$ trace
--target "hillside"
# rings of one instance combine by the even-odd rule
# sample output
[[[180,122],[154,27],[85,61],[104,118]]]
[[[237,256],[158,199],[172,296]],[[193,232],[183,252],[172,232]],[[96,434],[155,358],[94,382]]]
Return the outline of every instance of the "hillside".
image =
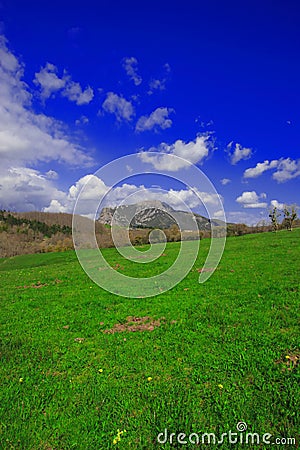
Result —
[[[72,228],[72,214],[61,213],[27,212],[11,212],[0,210],[0,257],[8,257],[22,254],[56,252],[73,249]],[[121,226],[127,225],[129,217],[135,216],[131,223],[129,234],[130,240],[134,245],[148,243],[149,234],[154,227],[163,229],[168,241],[177,241],[182,238],[173,218],[177,218],[183,229],[183,239],[189,240],[210,237],[210,220],[197,214],[190,214],[184,211],[176,211],[167,204],[159,202],[143,202],[143,203],[119,207],[116,216],[116,223]],[[113,242],[110,227],[115,208],[104,208],[95,224],[96,238],[100,248],[113,247]],[[272,231],[271,225],[266,225],[250,227],[244,224],[233,224],[227,223],[227,236],[240,236],[245,234]],[[222,230],[224,223],[214,219],[212,223]],[[190,228],[195,226],[195,220],[200,232],[189,232]],[[80,221],[86,221],[90,223],[90,219],[82,217]],[[300,221],[296,220],[294,226],[300,226]],[[284,221],[281,225],[282,230],[285,226]]]
[[[20,213],[0,211],[0,258],[26,254],[55,252],[59,252],[73,249],[72,228],[72,214],[50,213],[36,212]],[[92,225],[95,226],[96,238],[100,248],[114,247],[110,227],[97,221]],[[131,242],[135,244],[147,243],[149,234],[152,229],[144,228],[130,230],[129,234]],[[173,230],[172,227],[164,231],[169,241],[179,240],[180,236],[177,229]],[[80,219],[81,223],[90,222],[90,218],[82,217]]]
[[[72,230],[72,214],[33,212],[16,213],[1,210],[0,213],[0,257],[14,256],[20,254],[41,253],[73,249]],[[97,222],[96,227],[96,232],[99,237],[102,246],[111,246],[111,241],[109,238],[109,230],[103,225]],[[90,221],[86,217],[81,220]]]
[[[55,252],[73,249],[72,230],[72,214],[62,213],[48,213],[35,211],[31,212],[16,212],[0,211],[0,257],[8,257],[22,254]],[[150,207],[146,211],[139,205],[127,208],[119,208],[118,225],[124,225],[129,214],[136,214],[133,226],[129,233],[131,242],[135,244],[147,243],[149,234],[154,227],[164,229],[168,241],[180,241],[180,235],[174,221],[170,215],[170,211],[175,216],[189,229],[189,223],[194,219],[192,215],[179,211],[175,211],[167,205],[159,203],[156,208]],[[95,228],[97,241],[100,248],[113,247],[113,242],[109,225],[114,209],[106,208],[101,214],[99,220],[95,222]],[[196,223],[201,224],[201,230],[205,230],[206,234],[202,233],[202,237],[209,237],[210,221],[198,215]],[[189,234],[184,237],[190,239],[198,238],[198,234],[194,235]],[[88,218],[82,217],[81,221],[91,222]]]

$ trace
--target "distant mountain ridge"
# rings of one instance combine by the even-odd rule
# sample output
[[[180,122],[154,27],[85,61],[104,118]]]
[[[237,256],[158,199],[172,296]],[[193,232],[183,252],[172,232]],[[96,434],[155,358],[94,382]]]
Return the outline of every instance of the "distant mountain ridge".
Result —
[[[0,258],[23,254],[62,251],[73,249],[72,228],[73,215],[66,213],[55,213],[35,211],[27,212],[11,212],[0,209]],[[131,241],[136,245],[143,243],[148,243],[149,232],[154,228],[160,228],[165,230],[168,241],[179,240],[181,235],[170,227],[176,223],[174,219],[178,219],[182,230],[184,239],[198,239],[198,232],[189,232],[190,228],[195,229],[195,220],[197,223],[201,238],[209,238],[211,234],[210,220],[198,214],[192,214],[185,211],[177,211],[167,204],[159,201],[148,201],[126,206],[119,207],[116,215],[118,224],[127,226],[128,218],[136,215],[131,224],[129,234]],[[97,241],[100,248],[114,247],[110,227],[111,221],[116,208],[103,208],[98,220],[94,222]],[[226,226],[228,236],[239,236],[249,233],[255,233],[272,230],[272,224],[250,227],[244,224],[224,223],[216,218],[211,221],[217,227],[216,231],[223,232],[222,227]],[[90,219],[81,215],[81,223],[90,229]],[[300,226],[300,219],[295,222],[295,226]],[[281,229],[285,229],[284,224],[280,224]],[[171,212],[174,218],[170,216]]]
[[[208,231],[211,227],[211,223],[216,226],[220,226],[224,225],[221,221],[215,220],[211,220],[201,215],[180,210],[176,210],[166,203],[156,200],[154,201],[150,200],[148,201],[140,202],[135,204],[123,205],[116,207],[104,207],[99,215],[98,222],[110,226],[114,215],[114,224],[120,226],[128,226],[129,223],[131,228],[157,228],[164,229],[169,228],[173,225],[180,224],[180,228],[183,230],[195,230],[195,221],[197,224],[199,230]]]

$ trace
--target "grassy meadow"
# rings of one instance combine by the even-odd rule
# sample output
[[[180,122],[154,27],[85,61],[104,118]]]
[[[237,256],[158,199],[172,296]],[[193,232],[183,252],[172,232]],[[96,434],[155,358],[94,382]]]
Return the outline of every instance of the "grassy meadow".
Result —
[[[127,299],[108,293],[93,283],[82,270],[73,251],[20,256],[0,260],[0,300],[1,304],[0,327],[0,381],[1,385],[0,448],[23,450],[63,450],[185,448],[204,448],[198,445],[174,443],[159,444],[156,436],[167,428],[169,433],[214,433],[218,436],[236,428],[238,422],[246,422],[248,432],[269,433],[274,437],[294,437],[299,444],[300,415],[299,370],[300,347],[299,330],[300,307],[299,255],[300,247],[300,228],[291,232],[285,231],[228,238],[224,254],[218,268],[208,281],[200,285],[197,280],[209,246],[209,239],[201,241],[199,258],[188,276],[172,290],[152,298]],[[164,255],[148,269],[148,276],[163,270],[176,258],[180,243],[168,243]],[[105,256],[116,269],[128,273],[139,272],[138,264],[123,260],[114,249],[104,249]],[[243,447],[225,442],[220,447],[226,449]],[[242,448],[268,448],[262,444]]]

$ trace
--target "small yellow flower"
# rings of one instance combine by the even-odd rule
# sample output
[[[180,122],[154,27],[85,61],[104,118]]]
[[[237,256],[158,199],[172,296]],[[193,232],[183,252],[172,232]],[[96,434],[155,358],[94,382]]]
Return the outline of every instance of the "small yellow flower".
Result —
[[[126,432],[125,428],[122,432],[122,429],[121,432],[118,428],[117,430],[117,436],[113,439],[113,443],[114,445],[118,443],[121,439],[121,435],[124,433],[126,433]]]
[[[223,385],[222,384],[218,384],[218,387],[221,389],[223,389]]]
[[[24,381],[22,377],[19,379],[20,384],[21,383],[23,383],[23,381]]]
[[[286,359],[290,359],[290,356],[288,355],[287,354]]]
[[[102,368],[98,370],[99,373],[103,373],[103,369]]]
[[[152,381],[152,377],[148,377],[147,379],[149,382]]]

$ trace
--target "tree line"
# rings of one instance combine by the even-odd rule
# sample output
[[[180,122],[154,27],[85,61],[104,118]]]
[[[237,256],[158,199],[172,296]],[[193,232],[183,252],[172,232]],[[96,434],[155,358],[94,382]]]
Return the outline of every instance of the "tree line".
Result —
[[[72,231],[71,227],[66,225],[62,226],[56,223],[51,225],[49,225],[44,222],[39,221],[35,219],[31,220],[23,217],[18,217],[5,210],[0,210],[0,221],[1,223],[0,227],[0,231],[8,231],[8,229],[14,227],[14,226],[19,227],[17,232],[28,234],[28,230],[30,229],[36,232],[40,233],[49,238],[57,233],[61,233],[65,235],[71,235]]]
[[[59,252],[74,249],[72,234],[72,215],[64,213],[44,213],[40,212],[18,213],[14,213],[0,209],[0,257],[8,257],[22,254],[52,252]],[[227,223],[227,236],[240,236],[246,234],[272,231],[276,232],[281,229],[285,229],[292,230],[294,226],[300,226],[300,222],[297,218],[297,213],[296,206],[292,205],[285,205],[281,211],[275,206],[269,213],[269,223],[265,222],[254,226],[248,226],[242,222],[237,224],[231,223]],[[182,240],[190,240],[210,238],[211,234],[209,230],[199,230],[199,232],[180,231],[177,225],[173,225],[169,228],[163,230],[168,242],[174,242]],[[133,245],[140,245],[149,244],[150,233],[152,240],[159,242],[161,237],[160,232],[155,239],[155,233],[153,236],[153,229],[148,228],[136,228],[129,230],[129,239]],[[99,248],[114,247],[110,226],[102,224],[96,221],[95,226],[96,237]],[[81,219],[89,221],[91,219],[83,218]]]

